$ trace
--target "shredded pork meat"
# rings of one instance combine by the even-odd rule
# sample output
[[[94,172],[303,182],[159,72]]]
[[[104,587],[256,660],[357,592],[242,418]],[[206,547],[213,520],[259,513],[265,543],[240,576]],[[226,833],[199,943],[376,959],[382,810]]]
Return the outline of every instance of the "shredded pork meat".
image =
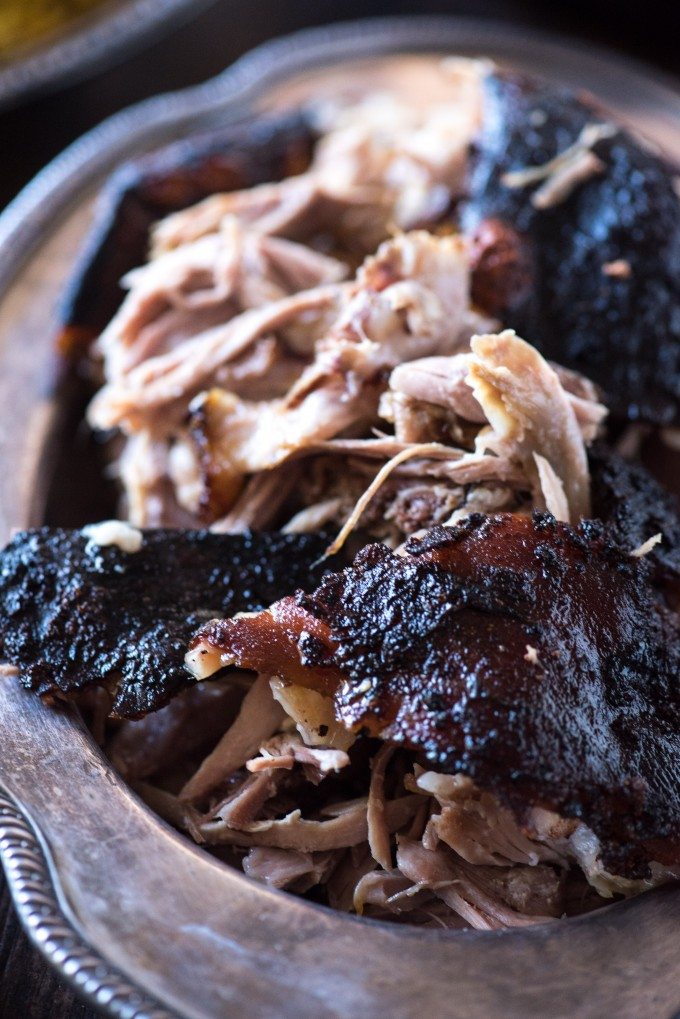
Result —
[[[487,930],[546,922],[578,908],[585,893],[567,895],[574,867],[580,868],[591,885],[591,909],[614,895],[629,895],[642,890],[641,884],[606,874],[598,860],[597,838],[583,824],[535,809],[523,827],[494,796],[479,789],[468,777],[423,770],[412,753],[386,743],[376,747],[345,732],[329,713],[328,700],[316,692],[260,676],[248,690],[241,710],[216,748],[198,768],[179,796],[161,787],[179,781],[172,771],[148,784],[137,780],[134,787],[156,810],[203,845],[235,854],[232,858],[253,879],[300,894],[323,889],[331,906],[369,916],[437,927],[470,927]],[[119,749],[131,743],[130,729],[140,723],[126,723],[114,739]],[[279,728],[248,758],[254,735],[270,732],[273,724]],[[659,867],[645,888],[673,876]],[[367,790],[364,795],[343,800],[343,795],[357,787]],[[153,745],[154,715],[145,723]],[[160,729],[161,744],[168,739],[167,725]],[[253,720],[254,704],[260,705],[260,719]],[[245,721],[250,736],[244,741]]]
[[[99,338],[98,346],[104,356],[107,380],[120,379],[142,362],[171,350],[214,325],[219,325],[243,311],[260,307],[300,291],[340,280],[348,273],[344,264],[305,246],[281,238],[269,237],[242,229],[234,219],[227,219],[218,232],[169,252],[128,273],[121,283],[129,293],[119,311]]]
[[[440,101],[423,106],[416,97],[384,92],[372,93],[348,102],[341,98],[318,105],[315,115],[321,136],[309,171],[278,183],[262,185],[248,190],[211,196],[200,204],[164,219],[153,231],[152,253],[158,255],[220,230],[225,218],[234,218],[240,224],[259,233],[309,239],[315,234],[329,232],[353,251],[373,250],[386,236],[391,223],[405,230],[437,221],[464,188],[469,144],[480,124],[482,112],[481,82],[488,68],[483,61],[460,60],[443,63],[441,71],[446,81],[446,93]]]
[[[328,100],[317,112],[321,134],[310,168],[301,175],[237,192],[216,195],[154,226],[150,262],[126,275],[127,297],[96,345],[105,383],[90,405],[89,419],[94,428],[119,431],[123,444],[118,470],[129,518],[138,524],[203,523],[225,530],[279,526],[295,531],[352,523],[395,545],[421,528],[456,519],[469,508],[520,508],[529,500],[568,520],[587,512],[587,471],[584,446],[595,438],[604,414],[593,386],[575,373],[549,365],[528,345],[523,345],[471,301],[471,243],[447,229],[429,233],[463,190],[469,144],[479,124],[483,65],[467,61],[442,69],[448,89],[439,102],[425,106],[404,95],[372,94],[348,103]],[[357,517],[354,507],[380,473],[380,484]],[[439,444],[450,453],[419,457],[416,445]]]

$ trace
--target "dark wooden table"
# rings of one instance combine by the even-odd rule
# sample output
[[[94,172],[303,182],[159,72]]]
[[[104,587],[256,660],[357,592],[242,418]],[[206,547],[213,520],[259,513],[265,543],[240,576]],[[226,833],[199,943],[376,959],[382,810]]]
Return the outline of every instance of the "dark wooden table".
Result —
[[[500,18],[570,34],[615,47],[673,74],[680,72],[674,19],[678,11],[674,0],[649,0],[644,4],[623,4],[600,0],[570,0],[563,3],[534,0],[452,0],[448,2],[373,2],[366,0],[294,0],[266,0],[257,4],[228,0],[218,0],[212,7],[189,23],[153,43],[142,52],[93,78],[0,115],[0,135],[3,157],[0,172],[0,210],[41,167],[71,141],[111,113],[152,94],[189,85],[217,73],[244,52],[268,38],[303,27],[368,15],[418,13],[455,13]],[[7,890],[0,874],[0,1019],[95,1019],[95,1013],[81,1002],[44,962],[25,937],[14,914]]]

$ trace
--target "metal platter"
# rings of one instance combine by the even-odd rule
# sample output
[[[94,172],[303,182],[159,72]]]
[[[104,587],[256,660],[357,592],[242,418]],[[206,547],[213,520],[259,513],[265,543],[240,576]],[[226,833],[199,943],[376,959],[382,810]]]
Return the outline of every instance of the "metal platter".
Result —
[[[14,104],[32,94],[67,84],[115,60],[120,55],[140,47],[153,35],[168,31],[183,20],[196,16],[212,0],[109,0],[95,7],[91,12],[65,24],[63,28],[0,62],[0,107]]]
[[[0,677],[0,854],[19,913],[36,945],[85,996],[109,1014],[124,1017],[253,1017],[386,1016],[408,1019],[418,1014],[486,1019],[503,1016],[673,1016],[680,1004],[677,934],[680,924],[680,888],[668,887],[576,919],[533,928],[492,933],[420,931],[342,915],[255,884],[197,849],[150,813],[108,765],[73,712],[45,709],[5,671]],[[671,86],[612,56],[486,22],[450,19],[374,21],[308,32],[266,45],[202,87],[154,99],[121,113],[80,140],[40,174],[0,219],[0,540],[13,528],[41,522],[46,484],[56,459],[55,426],[63,410],[55,393],[52,347],[55,307],[92,218],[96,191],[104,176],[127,157],[198,130],[276,106],[298,102],[342,76],[383,74],[396,53],[483,55],[593,92],[606,107],[661,149],[680,161],[680,97]]]

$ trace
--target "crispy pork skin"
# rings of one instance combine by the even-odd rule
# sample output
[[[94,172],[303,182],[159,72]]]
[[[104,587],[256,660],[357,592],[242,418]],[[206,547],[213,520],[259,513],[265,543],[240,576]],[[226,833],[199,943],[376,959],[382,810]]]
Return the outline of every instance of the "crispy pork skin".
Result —
[[[662,540],[650,550],[647,559],[654,566],[657,582],[663,585],[673,603],[677,605],[680,594],[680,516],[676,497],[669,492],[642,466],[628,461],[600,441],[589,449],[589,461],[593,512],[596,517],[606,520],[611,537],[624,549],[633,550],[658,533]]]
[[[142,533],[125,525],[117,525],[122,537],[138,539],[100,545],[81,531],[43,528],[19,533],[0,555],[0,657],[18,666],[25,687],[55,698],[70,698],[93,686],[104,686],[110,693],[112,714],[126,718],[139,717],[168,703],[172,697],[195,682],[182,663],[188,640],[199,624],[217,614],[259,609],[294,586],[322,573],[312,565],[321,555],[326,544],[321,536],[268,534],[223,535],[191,530],[155,530]]]
[[[629,877],[645,877],[650,860],[673,864],[680,859],[680,627],[653,583],[654,567],[610,541],[604,523],[590,521],[573,528],[545,514],[472,516],[458,527],[433,529],[421,540],[411,539],[399,555],[378,544],[363,548],[349,569],[328,576],[313,593],[288,597],[260,615],[210,623],[194,637],[190,661],[202,653],[204,670],[229,663],[273,673],[332,694],[337,717],[347,726],[419,750],[438,771],[464,774],[493,793],[523,822],[531,808],[539,806],[586,823],[601,840],[603,861],[611,872]]]
[[[459,215],[474,248],[472,293],[503,321],[531,340],[544,355],[583,373],[603,387],[612,414],[666,424],[678,419],[680,411],[680,204],[672,182],[675,170],[625,132],[605,123],[606,117],[590,102],[538,79],[495,73],[486,77],[483,124],[470,161],[469,196]]]

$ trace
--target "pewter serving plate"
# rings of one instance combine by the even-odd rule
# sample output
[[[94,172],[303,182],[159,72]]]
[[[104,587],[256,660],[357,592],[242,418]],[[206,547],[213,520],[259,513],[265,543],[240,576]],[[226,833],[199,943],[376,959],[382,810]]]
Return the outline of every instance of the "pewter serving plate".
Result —
[[[423,931],[341,915],[250,882],[177,835],[142,804],[108,765],[72,710],[50,710],[24,692],[12,676],[0,675],[0,853],[19,914],[34,942],[61,973],[106,1013],[123,1017],[179,1016],[206,1019],[234,1016],[316,1019],[320,1016],[400,1017],[603,1016],[671,1018],[680,1005],[680,888],[667,887],[583,917],[515,931],[488,933]],[[594,92],[612,112],[680,162],[680,95],[641,69],[576,43],[572,47],[502,25],[447,18],[368,22],[309,32],[266,45],[202,87],[154,99],[121,113],[76,143],[37,177],[0,220],[0,540],[12,529],[44,521],[47,492],[63,519],[79,515],[54,464],[78,457],[63,448],[63,406],[55,394],[52,343],[56,302],[93,216],[94,197],[105,175],[126,158],[191,132],[301,100],[340,82],[389,74],[399,53],[420,61],[426,54],[481,55]]]

